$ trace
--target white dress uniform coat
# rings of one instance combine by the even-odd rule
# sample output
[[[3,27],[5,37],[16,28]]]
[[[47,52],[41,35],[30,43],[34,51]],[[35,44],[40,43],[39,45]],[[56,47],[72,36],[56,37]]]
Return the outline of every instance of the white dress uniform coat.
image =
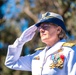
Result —
[[[55,46],[50,47],[46,46],[44,49],[40,50],[38,50],[33,54],[25,56],[20,56],[21,54],[22,48],[24,43],[25,43],[32,39],[34,35],[37,28],[37,27],[33,25],[33,26],[28,29],[23,33],[21,37],[16,40],[13,45],[9,45],[8,48],[8,52],[6,57],[5,64],[8,68],[16,70],[32,71],[32,75],[76,75],[76,48],[75,44],[71,43],[66,43],[66,40],[64,39],[61,40],[54,45]]]

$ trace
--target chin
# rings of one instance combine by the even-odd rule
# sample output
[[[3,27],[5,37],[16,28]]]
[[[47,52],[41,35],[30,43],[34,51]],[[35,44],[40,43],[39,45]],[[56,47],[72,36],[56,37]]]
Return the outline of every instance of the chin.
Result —
[[[50,45],[51,43],[50,42],[46,40],[42,40],[42,42],[46,44],[48,46],[52,46]]]
[[[41,39],[42,42],[46,44],[47,44],[48,40],[46,39]]]

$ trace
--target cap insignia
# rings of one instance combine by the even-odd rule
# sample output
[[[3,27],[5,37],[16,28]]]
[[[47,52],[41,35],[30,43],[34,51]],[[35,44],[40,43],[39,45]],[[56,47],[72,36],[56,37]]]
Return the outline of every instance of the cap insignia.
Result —
[[[52,17],[52,15],[51,17],[49,12],[48,12],[44,14],[42,14],[42,19],[48,19]]]

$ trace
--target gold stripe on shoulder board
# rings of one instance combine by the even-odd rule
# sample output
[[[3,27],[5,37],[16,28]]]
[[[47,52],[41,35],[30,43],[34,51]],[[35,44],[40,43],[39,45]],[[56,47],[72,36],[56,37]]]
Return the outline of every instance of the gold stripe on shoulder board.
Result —
[[[42,50],[46,47],[38,47],[40,48],[36,48],[35,51],[40,50]]]
[[[62,46],[72,47],[76,45],[75,43],[67,42],[65,42],[65,44],[64,42]]]

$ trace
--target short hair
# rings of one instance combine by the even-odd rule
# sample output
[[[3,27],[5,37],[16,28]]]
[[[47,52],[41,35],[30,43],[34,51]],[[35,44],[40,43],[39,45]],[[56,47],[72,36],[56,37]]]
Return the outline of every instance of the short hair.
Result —
[[[66,34],[66,33],[61,27],[61,31],[58,36],[58,37],[60,40],[65,39],[69,38],[68,37]],[[53,25],[54,26],[59,27],[57,24],[52,23]]]
[[[68,38],[64,30],[61,28],[61,31],[59,35],[58,36],[60,40],[65,39],[67,39]]]

